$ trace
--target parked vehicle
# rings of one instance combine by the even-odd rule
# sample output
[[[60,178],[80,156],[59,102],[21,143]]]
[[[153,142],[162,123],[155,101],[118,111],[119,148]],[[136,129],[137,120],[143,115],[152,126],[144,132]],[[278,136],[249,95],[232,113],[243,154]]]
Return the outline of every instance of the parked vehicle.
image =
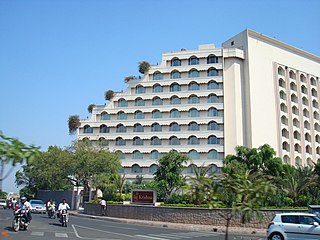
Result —
[[[276,214],[270,223],[268,227],[267,234],[269,240],[311,240],[320,239],[320,218],[314,214],[304,213],[283,213],[281,214]]]
[[[3,207],[1,208],[6,209],[7,207],[7,203],[5,199],[0,199],[0,207]]]
[[[33,199],[29,201],[31,206],[31,212],[34,213],[41,213],[45,214],[46,213],[46,209],[43,201],[41,200]]]
[[[25,230],[27,230],[28,226],[28,222],[26,217],[26,213],[25,210],[21,209],[19,209],[14,212],[14,218],[12,223],[12,227],[15,232],[16,232],[22,229]]]
[[[67,227],[67,225],[69,218],[68,211],[65,209],[61,211],[60,216],[60,221],[62,225],[62,226]]]

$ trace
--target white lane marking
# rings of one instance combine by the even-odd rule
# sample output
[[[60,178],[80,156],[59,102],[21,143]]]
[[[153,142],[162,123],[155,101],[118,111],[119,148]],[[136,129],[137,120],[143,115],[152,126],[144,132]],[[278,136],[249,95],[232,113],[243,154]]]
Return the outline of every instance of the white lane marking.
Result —
[[[134,237],[145,238],[149,239],[162,240],[170,240],[166,238],[153,237],[149,235],[134,235]]]
[[[140,230],[136,228],[122,227],[115,226],[111,225],[113,226],[109,225],[109,227],[122,229],[131,230]],[[99,226],[105,227],[105,225],[101,225]]]
[[[44,236],[44,232],[31,232],[31,235],[34,236]]]
[[[83,226],[75,225],[72,224],[72,227],[77,238],[91,240],[122,240],[120,239],[113,239],[107,238],[109,239],[101,238],[91,238],[81,237],[78,233],[75,227],[76,226],[84,228],[87,228]],[[107,232],[102,230],[97,229],[89,228],[87,229],[95,230],[93,231],[98,231]]]
[[[182,237],[178,236],[175,234],[148,234],[149,237],[149,235],[152,236],[159,237],[163,237],[171,239],[176,239],[187,238],[187,237]],[[189,238],[191,237],[188,237],[188,239]]]
[[[55,237],[60,238],[68,238],[68,237],[67,233],[57,233],[56,231],[55,236]]]

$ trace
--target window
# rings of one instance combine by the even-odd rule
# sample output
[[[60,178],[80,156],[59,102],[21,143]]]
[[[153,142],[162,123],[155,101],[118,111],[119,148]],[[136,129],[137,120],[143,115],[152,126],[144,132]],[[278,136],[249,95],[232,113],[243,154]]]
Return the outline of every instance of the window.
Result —
[[[210,68],[209,70],[208,68],[207,75],[208,76],[219,76],[219,74],[218,70],[217,70],[214,68]]]
[[[136,150],[134,151],[133,152],[132,158],[135,159],[143,159],[143,155],[140,151]]]
[[[285,88],[285,82],[281,77],[279,80],[279,86]]]
[[[188,74],[188,77],[191,78],[195,78],[200,76],[200,75],[199,71],[195,69],[191,69]]]
[[[116,132],[120,133],[121,132],[126,132],[126,127],[122,124],[118,124],[116,128]]]
[[[157,171],[159,167],[155,164],[152,164],[149,168],[149,173],[153,174]],[[158,159],[161,157],[157,158]]]
[[[282,132],[282,137],[288,138],[289,136],[289,132],[285,129],[283,129]]]
[[[190,91],[199,90],[200,88],[199,84],[195,82],[191,82],[190,84],[189,82],[188,89]]]
[[[154,97],[152,100],[152,105],[163,105],[163,100],[162,99],[158,97]]]
[[[305,136],[305,140],[309,142],[311,142],[311,135],[308,133],[306,133]]]
[[[163,87],[159,84],[155,84],[153,87],[153,91],[154,93],[163,92]]]
[[[181,60],[180,60],[177,58],[173,58],[171,61],[171,66],[181,66]]]
[[[177,79],[181,78],[181,73],[179,71],[175,70],[173,72],[172,70],[170,77],[171,75],[171,79]]]
[[[172,109],[170,112],[170,118],[180,118],[181,117],[181,113],[176,109]]]
[[[151,140],[151,145],[161,145],[162,144],[161,140],[157,137],[152,137]]]
[[[142,139],[139,137],[134,137],[133,140],[133,145],[138,146],[144,145],[143,144],[143,139]]]
[[[116,139],[116,146],[125,146],[126,145],[126,141],[120,137],[119,137],[117,138]]]
[[[136,132],[144,132],[144,127],[140,124],[138,123],[134,125],[134,127],[133,131]]]
[[[192,122],[188,124],[188,131],[199,131],[200,129],[200,128],[199,124],[195,122]]]
[[[297,131],[295,131],[294,134],[294,139],[301,140],[301,136],[299,132]]]
[[[169,145],[180,145],[180,140],[175,136],[173,136],[169,138]]]
[[[212,164],[208,166],[209,168],[208,173],[216,173],[218,170],[217,166],[214,164]]]
[[[208,153],[208,159],[218,159],[218,152],[215,150],[210,150]]]
[[[218,138],[216,136],[212,135],[210,136],[209,136],[208,140],[208,144],[219,144],[220,142]]]
[[[283,103],[281,104],[280,105],[280,110],[286,113],[287,111],[287,106]]]
[[[316,85],[316,81],[312,76],[310,80],[311,84],[311,85],[316,86],[317,84]]]
[[[307,117],[308,119],[309,117],[309,111],[306,109],[304,109],[303,112],[303,116]]]
[[[134,115],[134,119],[144,119],[144,113],[142,111],[138,110],[139,111],[135,111]]]
[[[195,95],[191,95],[188,99],[188,103],[191,104],[195,104],[200,103],[200,101],[199,97]]]
[[[188,139],[188,145],[199,145],[200,143],[199,139],[195,136],[190,136]]]
[[[313,114],[315,119],[319,120],[319,113],[315,111],[314,112]]]
[[[154,110],[152,113],[152,118],[162,118],[162,113],[158,110]]]
[[[294,94],[292,94],[291,97],[291,101],[297,103],[298,103],[298,99],[296,95]]]
[[[317,101],[315,99],[314,101],[313,99],[312,104],[314,108],[318,108],[319,106]]]
[[[312,154],[312,149],[308,144],[306,147],[306,152],[310,154]]]
[[[306,78],[305,75],[301,74],[300,77],[300,81],[305,83],[306,82]]]
[[[85,125],[83,129],[83,133],[84,133],[88,134],[93,133],[93,128],[88,125]]]
[[[187,173],[192,174],[190,173],[195,173],[195,169],[197,169],[197,166],[194,164],[190,164],[187,168]],[[188,153],[188,157],[191,159],[192,159],[190,155],[194,152],[189,151],[191,152]]]
[[[103,133],[109,133],[109,128],[105,125],[104,124],[100,126],[100,131],[98,132]]]
[[[309,106],[308,105],[309,103],[307,98],[305,97],[303,97],[302,100],[303,105]]]
[[[286,100],[286,96],[285,92],[281,90],[280,93],[280,98],[284,100]]]
[[[127,119],[127,114],[122,111],[121,111],[117,113],[117,119],[119,120],[123,120]]]
[[[128,102],[124,99],[119,99],[118,103],[118,107],[128,107]]]
[[[218,85],[218,83],[214,81],[210,81],[209,83],[208,81],[207,89],[222,89],[222,84],[219,83]]]
[[[169,131],[180,131],[180,127],[179,124],[174,122],[175,123],[171,123],[169,129]]]
[[[214,108],[210,108],[208,111],[208,116],[219,116],[219,114],[218,110]]]
[[[288,121],[287,117],[283,116],[281,118],[281,123],[285,125],[288,125]]]
[[[216,122],[212,121],[208,123],[208,130],[219,130],[220,129],[218,124]]]
[[[299,144],[295,144],[294,147],[295,152],[301,153],[301,146]]]
[[[293,125],[298,128],[300,127],[300,125],[299,127],[300,123],[298,119],[294,118],[293,121]]]
[[[312,88],[311,93],[313,97],[317,97],[318,95],[316,90],[314,88],[313,90]]]
[[[290,145],[286,142],[285,141],[282,145],[282,149],[288,151],[290,151]]]
[[[285,73],[283,68],[282,67],[278,67],[278,74],[284,76]]]
[[[100,137],[98,142],[99,146],[104,147],[108,146],[108,142],[104,137]]]
[[[122,151],[118,150],[116,152],[117,156],[118,154],[119,159],[125,159],[125,155]]]
[[[142,173],[142,169],[141,168],[138,164],[134,164],[133,166],[132,164],[132,170],[131,168],[132,173]]]
[[[158,123],[153,123],[151,126],[151,132],[161,132],[162,130],[162,126]]]
[[[299,221],[299,216],[295,215],[283,215],[281,217],[281,221],[284,223],[288,223],[297,224],[301,223]]]
[[[295,80],[296,79],[296,75],[292,70],[289,72],[289,76],[290,78]]]
[[[181,91],[181,86],[177,83],[172,83],[170,86],[170,91],[172,92]]]
[[[301,92],[305,94],[307,94],[307,89],[303,84],[301,87]]]
[[[110,115],[106,112],[102,112],[100,118],[100,120],[110,120]]]
[[[193,56],[189,58],[188,63],[190,65],[198,65],[199,63],[199,58],[198,58],[194,56]]]
[[[188,155],[192,160],[196,160],[200,159],[200,155],[196,150],[193,150],[189,151]]]
[[[145,101],[141,98],[136,98],[135,101],[135,106],[145,106]]]
[[[176,96],[172,96],[170,99],[170,104],[173,105],[181,104],[181,99],[180,98]]]
[[[152,152],[151,150],[150,157],[151,159],[158,160],[161,156],[161,155],[157,150],[153,150]],[[152,166],[158,166],[154,164],[153,164]],[[158,167],[157,168],[158,170]]]
[[[296,115],[299,115],[299,111],[297,107],[295,106],[293,106],[292,109],[292,113]]]
[[[310,123],[307,121],[305,121],[304,124],[304,128],[310,130]]]
[[[316,122],[314,126],[316,131],[320,132],[320,125],[317,123]]]
[[[143,86],[139,85],[137,86],[136,87],[136,92],[137,94],[144,93],[145,93],[145,88]]]
[[[219,103],[220,101],[218,97],[214,94],[210,94],[208,97],[208,103]]]
[[[297,85],[295,83],[291,82],[290,85],[290,89],[294,91],[297,91]]]
[[[209,55],[207,58],[207,64],[218,63],[218,57],[217,57],[214,55]]]
[[[191,109],[190,109],[188,113],[188,117],[200,117],[200,113],[197,109],[193,108]]]
[[[153,75],[153,80],[162,80],[163,78],[163,74],[160,72],[155,72]]]
[[[290,160],[290,159],[286,154],[283,158],[283,163],[288,164],[289,164]]]

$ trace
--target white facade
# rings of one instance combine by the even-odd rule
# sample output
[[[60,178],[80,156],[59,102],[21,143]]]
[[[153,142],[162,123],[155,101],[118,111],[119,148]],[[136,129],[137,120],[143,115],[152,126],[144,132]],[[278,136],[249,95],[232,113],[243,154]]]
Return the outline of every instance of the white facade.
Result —
[[[133,79],[128,82],[126,91],[115,94],[112,100],[105,105],[95,107],[90,118],[82,121],[78,133],[78,139],[87,138],[105,146],[111,150],[119,152],[127,178],[133,178],[137,175],[142,175],[146,178],[152,178],[159,157],[173,149],[188,155],[191,160],[186,167],[185,174],[193,173],[190,164],[201,165],[211,165],[213,172],[223,166],[222,159],[228,154],[232,154],[237,145],[252,147],[258,147],[266,143],[272,146],[285,161],[291,164],[309,164],[320,157],[319,93],[320,59],[317,57],[250,30],[246,30],[224,43],[222,48],[215,48],[212,44],[200,45],[198,50],[184,50],[163,54],[161,64],[154,66],[141,78]]]

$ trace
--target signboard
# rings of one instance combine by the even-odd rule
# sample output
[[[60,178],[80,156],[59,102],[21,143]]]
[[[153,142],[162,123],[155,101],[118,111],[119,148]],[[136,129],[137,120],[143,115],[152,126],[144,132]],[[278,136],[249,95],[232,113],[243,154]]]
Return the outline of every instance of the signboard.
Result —
[[[132,204],[153,204],[155,203],[157,199],[156,195],[156,191],[152,190],[132,190],[131,195],[132,196],[131,201]]]

